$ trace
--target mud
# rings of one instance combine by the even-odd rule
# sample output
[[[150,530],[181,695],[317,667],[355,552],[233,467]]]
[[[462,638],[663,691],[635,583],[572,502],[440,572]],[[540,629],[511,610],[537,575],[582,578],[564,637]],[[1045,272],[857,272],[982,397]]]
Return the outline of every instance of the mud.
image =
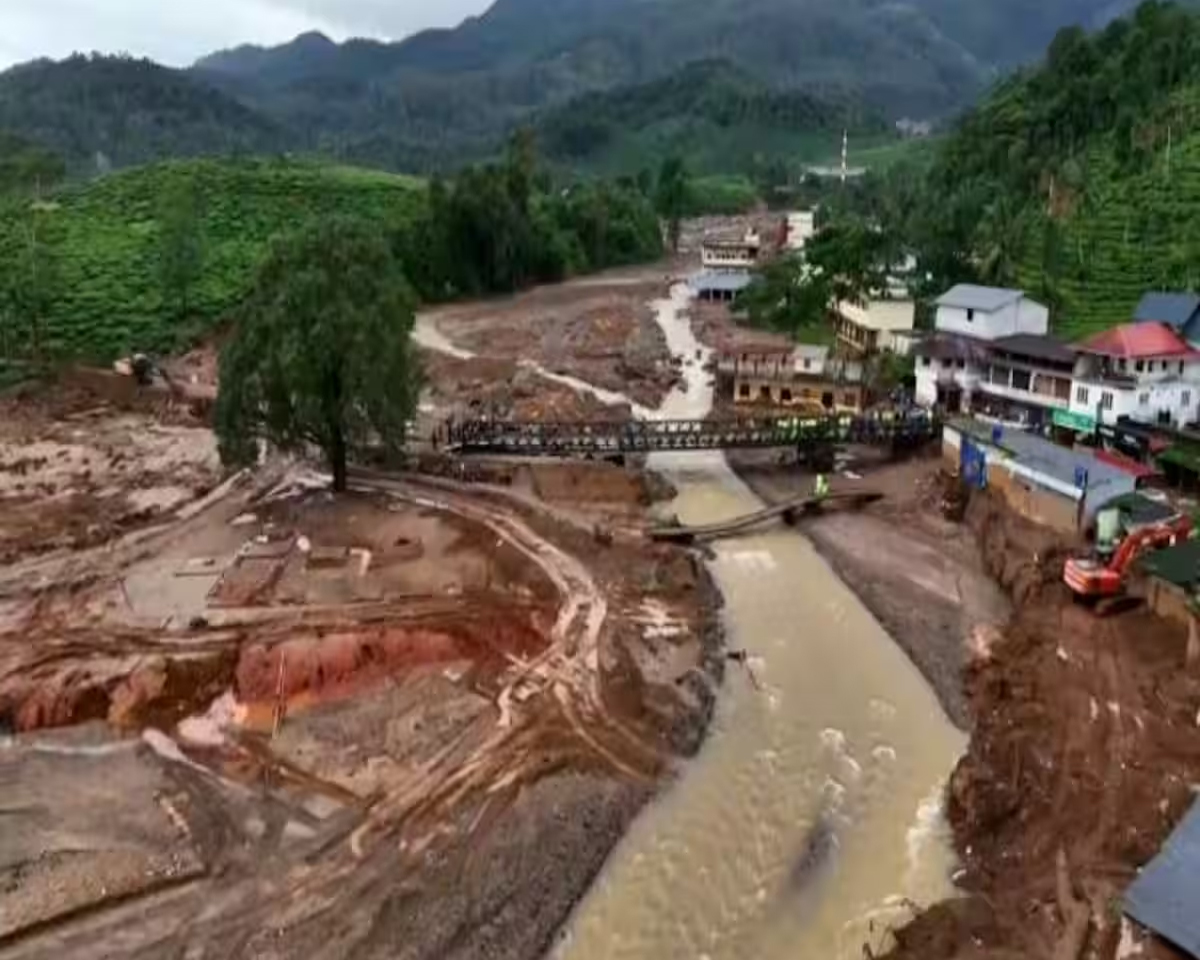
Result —
[[[679,756],[699,747],[722,668],[715,592],[693,557],[640,539],[645,507],[667,491],[637,471],[602,464],[495,467],[499,487],[405,478],[358,480],[362,490],[335,500],[294,470],[219,490],[209,502],[160,511],[149,526],[131,525],[53,554],[23,553],[0,581],[0,721],[17,736],[0,742],[6,825],[0,848],[0,956],[483,956],[539,956],[626,826]],[[22,469],[71,489],[81,478],[49,459]],[[87,414],[98,433],[130,429],[126,414],[107,409]],[[168,452],[142,451],[139,458],[178,471]],[[619,521],[622,535],[597,539],[597,525]],[[70,429],[49,417],[45,430]],[[104,480],[122,490],[120,472]],[[145,821],[141,834],[122,825]]]
[[[966,898],[931,910],[898,934],[897,957],[1170,957],[1181,956],[1120,918],[1119,899],[1140,868],[1150,860],[1194,799],[1191,786],[1200,774],[1200,734],[1195,721],[1200,704],[1200,678],[1183,670],[1186,637],[1181,629],[1143,611],[1101,620],[1073,602],[1060,582],[1062,557],[1072,545],[1013,515],[989,495],[975,495],[966,520],[978,538],[987,569],[1010,592],[1015,604],[1012,623],[978,647],[966,674],[966,691],[975,728],[971,744],[948,789],[948,814],[964,869],[959,881]]]
[[[668,266],[659,266],[637,270],[619,271],[480,303],[455,305],[428,312],[425,318],[458,347],[480,356],[468,367],[458,367],[442,358],[432,361],[434,370],[446,370],[460,380],[459,392],[485,370],[479,358],[489,360],[491,376],[479,379],[501,384],[473,394],[472,398],[535,419],[566,418],[583,395],[561,387],[544,393],[546,379],[513,375],[494,361],[531,362],[548,371],[573,377],[601,390],[619,393],[646,407],[656,408],[678,380],[678,373],[648,303],[666,292]],[[584,413],[594,415],[597,409],[584,400]],[[622,416],[619,407],[609,415]]]

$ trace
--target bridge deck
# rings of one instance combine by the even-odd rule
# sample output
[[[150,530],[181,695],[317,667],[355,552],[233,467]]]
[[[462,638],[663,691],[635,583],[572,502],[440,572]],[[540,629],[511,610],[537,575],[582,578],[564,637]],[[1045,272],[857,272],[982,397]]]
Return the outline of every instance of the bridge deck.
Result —
[[[481,419],[446,423],[445,434],[449,447],[463,453],[497,453],[527,455],[615,454],[667,450],[703,450],[740,448],[803,447],[841,443],[860,443],[884,445],[920,443],[937,436],[941,425],[925,414],[877,414],[813,418],[785,417],[708,420],[620,421],[589,423],[532,423]]]
[[[735,535],[781,516],[790,523],[802,512],[829,507],[861,508],[884,498],[882,493],[871,491],[859,491],[844,493],[832,493],[823,498],[805,497],[792,500],[748,514],[709,524],[688,527],[682,526],[663,526],[652,529],[649,535],[653,540],[689,543],[710,540]]]

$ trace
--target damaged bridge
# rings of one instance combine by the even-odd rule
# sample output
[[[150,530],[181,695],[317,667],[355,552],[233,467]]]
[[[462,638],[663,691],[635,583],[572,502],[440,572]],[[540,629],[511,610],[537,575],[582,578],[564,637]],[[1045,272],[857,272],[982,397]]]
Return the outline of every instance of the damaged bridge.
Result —
[[[446,422],[441,433],[449,449],[465,454],[501,454],[535,456],[614,455],[643,452],[733,449],[740,448],[795,448],[805,453],[850,443],[912,449],[940,435],[940,424],[927,414],[920,412],[818,417],[767,417],[720,420],[636,420],[582,423],[566,422],[527,422],[484,418]]]

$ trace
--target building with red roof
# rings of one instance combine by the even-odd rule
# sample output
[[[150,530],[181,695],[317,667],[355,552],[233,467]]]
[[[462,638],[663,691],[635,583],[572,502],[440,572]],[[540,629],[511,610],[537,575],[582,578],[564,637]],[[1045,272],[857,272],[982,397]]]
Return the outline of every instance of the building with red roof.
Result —
[[[1147,321],[1112,328],[1075,345],[1078,356],[1075,366],[1071,412],[1083,418],[1102,423],[1113,423],[1123,416],[1147,423],[1179,425],[1195,422],[1200,414],[1200,355],[1170,323]]]

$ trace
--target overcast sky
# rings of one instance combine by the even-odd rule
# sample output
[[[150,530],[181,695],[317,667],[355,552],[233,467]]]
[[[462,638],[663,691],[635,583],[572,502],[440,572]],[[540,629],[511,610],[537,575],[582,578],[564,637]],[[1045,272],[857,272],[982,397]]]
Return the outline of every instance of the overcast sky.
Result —
[[[42,56],[60,58],[75,52],[127,53],[151,58],[173,66],[182,66],[211,51],[244,43],[274,44],[287,41],[301,32],[318,29],[339,40],[351,35],[396,39],[427,27],[453,25],[491,5],[489,0],[0,0],[0,68]]]

